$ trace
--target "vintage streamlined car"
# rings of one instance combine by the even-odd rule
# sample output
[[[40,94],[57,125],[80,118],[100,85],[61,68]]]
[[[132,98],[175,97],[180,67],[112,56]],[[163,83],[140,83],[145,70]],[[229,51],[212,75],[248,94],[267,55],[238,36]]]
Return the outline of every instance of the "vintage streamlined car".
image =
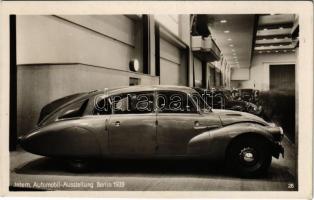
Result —
[[[224,161],[235,171],[244,176],[258,175],[266,172],[271,163],[272,157],[278,158],[284,151],[280,143],[283,137],[283,132],[281,128],[269,123],[254,115],[242,112],[225,110],[212,110],[195,90],[189,87],[173,86],[133,86],[129,87],[71,95],[57,100],[45,106],[41,112],[37,128],[30,133],[20,138],[20,144],[25,150],[35,154],[67,160],[80,166],[87,160],[105,158],[199,158]]]

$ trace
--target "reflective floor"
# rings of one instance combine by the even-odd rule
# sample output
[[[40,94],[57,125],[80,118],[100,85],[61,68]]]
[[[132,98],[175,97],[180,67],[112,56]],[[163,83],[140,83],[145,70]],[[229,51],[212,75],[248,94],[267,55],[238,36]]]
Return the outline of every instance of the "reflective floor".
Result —
[[[243,191],[241,190],[250,191],[293,191],[297,189],[295,166],[295,147],[286,137],[282,143],[285,147],[285,158],[276,159],[274,158],[269,172],[266,177],[245,179],[235,176],[221,165],[205,161],[187,160],[174,161],[166,160],[118,160],[120,161],[108,160],[98,163],[90,172],[80,173],[69,172],[65,164],[57,160],[31,154],[21,150],[11,153],[10,170],[11,168],[10,180],[11,190],[107,190],[114,191],[118,190],[141,191]]]

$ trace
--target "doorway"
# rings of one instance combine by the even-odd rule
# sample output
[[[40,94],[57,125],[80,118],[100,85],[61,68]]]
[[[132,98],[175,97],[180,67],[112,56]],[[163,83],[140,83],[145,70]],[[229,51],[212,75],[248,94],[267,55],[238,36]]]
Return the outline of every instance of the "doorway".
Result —
[[[273,111],[273,120],[279,123],[283,129],[286,136],[293,142],[295,141],[296,130],[295,129],[295,122],[296,124],[295,117],[295,64],[287,64],[285,65],[270,65],[270,72],[269,76],[270,80],[270,86],[271,102],[274,102],[273,108],[272,113]]]
[[[288,65],[270,65],[270,90],[284,90],[295,91],[295,66],[294,64],[290,64]]]

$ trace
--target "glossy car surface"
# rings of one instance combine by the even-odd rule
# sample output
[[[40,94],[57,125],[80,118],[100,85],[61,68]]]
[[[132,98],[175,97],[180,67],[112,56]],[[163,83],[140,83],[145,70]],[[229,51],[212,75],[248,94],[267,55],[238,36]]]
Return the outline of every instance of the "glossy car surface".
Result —
[[[195,90],[187,87],[171,86],[134,86],[124,88],[112,89],[105,91],[96,91],[72,95],[55,101],[42,108],[38,127],[30,133],[20,138],[20,144],[25,150],[35,154],[71,160],[82,160],[94,158],[202,158],[226,161],[238,172],[243,175],[255,175],[266,171],[270,164],[272,156],[278,158],[283,149],[280,144],[283,136],[282,129],[266,122],[262,119],[249,113],[225,110],[212,110]]]

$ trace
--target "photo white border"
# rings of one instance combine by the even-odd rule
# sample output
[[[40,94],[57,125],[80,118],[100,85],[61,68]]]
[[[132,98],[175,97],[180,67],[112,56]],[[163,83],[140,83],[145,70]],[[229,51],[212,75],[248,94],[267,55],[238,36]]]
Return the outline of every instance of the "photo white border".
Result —
[[[76,2],[72,1],[22,2],[15,1],[13,2],[1,2],[0,7],[1,18],[0,27],[1,32],[0,83],[0,143],[1,152],[0,157],[0,195],[11,196],[29,196],[98,197],[150,198],[148,197],[161,198],[286,198],[292,199],[302,198],[311,199],[312,191],[312,161],[313,109],[313,3],[309,1],[223,1],[165,1],[161,2],[153,1],[113,1],[109,2],[91,1],[84,1]],[[8,192],[9,180],[9,115],[9,71],[10,67],[9,62],[9,14],[23,15],[58,14],[71,14],[75,15],[92,14],[155,14],[195,14],[199,13],[206,14],[251,14],[274,13],[291,13],[299,15],[300,33],[299,42],[299,53],[297,75],[297,89],[299,96],[298,103],[299,132],[298,157],[298,191],[289,191],[285,192],[275,191],[239,191],[235,192],[217,191],[205,191],[201,192],[187,191],[175,192],[171,191],[159,192],[125,191],[110,192],[106,191],[100,192],[89,192],[85,191],[77,192],[65,191],[43,192]]]

